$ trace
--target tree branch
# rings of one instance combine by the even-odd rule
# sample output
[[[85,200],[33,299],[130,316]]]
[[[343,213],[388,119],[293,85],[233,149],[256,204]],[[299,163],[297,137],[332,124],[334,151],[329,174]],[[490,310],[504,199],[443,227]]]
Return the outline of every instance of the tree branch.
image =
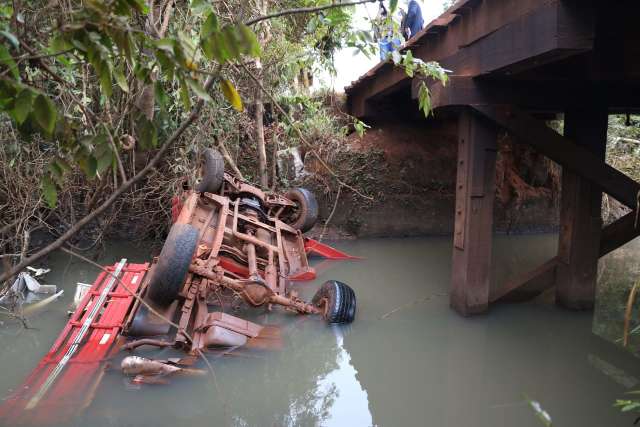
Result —
[[[131,178],[123,183],[98,207],[77,222],[56,240],[19,263],[9,270],[4,272],[0,277],[0,283],[5,281],[36,261],[62,246],[65,242],[76,234],[80,229],[100,215],[116,201],[118,197],[149,173],[161,159],[170,146],[174,144],[191,124],[195,121],[203,107],[204,103],[201,99],[193,108],[190,114],[173,133],[171,136],[162,146],[147,165]],[[217,78],[211,75],[204,85],[204,90],[209,91]]]
[[[368,3],[373,3],[379,0],[360,0],[358,1],[339,3],[335,3],[323,6],[313,7],[294,8],[280,11],[254,18],[244,22],[245,25],[250,26],[262,21],[278,17],[296,14],[301,14],[312,13],[333,8],[344,7]]]

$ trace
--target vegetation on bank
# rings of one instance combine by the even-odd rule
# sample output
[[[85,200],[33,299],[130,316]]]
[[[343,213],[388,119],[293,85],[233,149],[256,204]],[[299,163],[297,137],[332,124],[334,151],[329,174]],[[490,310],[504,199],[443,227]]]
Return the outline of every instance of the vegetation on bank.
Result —
[[[0,283],[63,244],[92,248],[118,224],[129,224],[126,234],[147,238],[164,233],[170,197],[182,188],[185,180],[194,183],[199,153],[204,147],[217,146],[225,155],[229,167],[265,188],[276,188],[279,183],[275,169],[277,150],[295,145],[314,157],[334,184],[361,197],[369,197],[331,169],[324,159],[333,151],[318,152],[345,135],[345,126],[362,132],[365,125],[308,96],[309,78],[321,70],[332,70],[332,54],[341,47],[353,46],[370,55],[376,48],[368,32],[351,29],[352,6],[373,0],[334,3],[324,0],[234,2],[117,0],[58,3],[31,0],[0,7],[0,136],[4,142],[0,149],[2,223],[0,246],[4,268]],[[446,80],[446,73],[436,64],[414,59],[410,51],[391,57],[407,74]],[[431,106],[426,85],[421,91],[420,107],[427,115]],[[53,236],[53,242],[32,242],[34,230]],[[398,5],[392,0],[391,11]]]

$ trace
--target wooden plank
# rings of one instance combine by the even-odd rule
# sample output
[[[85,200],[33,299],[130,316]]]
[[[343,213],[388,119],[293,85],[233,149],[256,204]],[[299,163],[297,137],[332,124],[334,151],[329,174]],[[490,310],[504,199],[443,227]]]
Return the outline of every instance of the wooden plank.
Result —
[[[495,193],[496,128],[476,115],[470,110],[465,110],[460,114],[458,134],[459,138],[458,171],[456,186],[456,206],[450,304],[456,311],[465,316],[484,312],[488,309],[492,239],[493,205]]]
[[[564,137],[520,109],[510,106],[492,106],[474,105],[473,108],[492,120],[516,136],[518,140],[528,143],[545,155],[563,166],[563,169],[568,170],[596,184],[599,188],[627,206],[635,210],[637,194],[640,190],[640,183],[634,181],[623,173],[608,165],[598,156],[587,149],[578,145],[570,138]]]
[[[558,264],[558,258],[554,257],[534,269],[527,272],[510,280],[501,288],[491,293],[489,299],[491,303],[501,300],[508,300],[517,293],[521,295],[525,294],[534,295],[543,291],[555,285],[556,272],[556,268]]]
[[[599,256],[602,257],[632,240],[636,237],[640,235],[640,226],[636,227],[636,211],[634,210],[603,228],[600,241]]]
[[[459,19],[451,20],[445,31],[433,36],[427,33],[406,45],[406,49],[411,49],[414,56],[425,61],[438,61],[456,75],[474,76],[496,72],[512,74],[565,58],[593,48],[594,28],[592,7],[587,5],[569,5],[556,1],[527,0],[523,1],[509,1],[507,5],[499,5],[494,2],[483,2],[474,9],[474,15],[465,15]],[[365,101],[396,85],[402,80],[409,81],[408,77],[389,64],[377,66],[347,89],[351,114],[360,117],[365,111]]]
[[[585,26],[580,19],[568,19],[564,17],[572,12],[560,3],[545,3],[527,14],[506,22],[504,26],[467,46],[452,56],[438,59],[445,68],[452,69],[456,75],[469,75],[474,76],[498,72],[513,74],[573,55],[593,48],[593,32],[585,31]]]
[[[600,236],[602,225],[601,211],[602,195],[601,189],[595,183],[581,177],[570,170],[563,168],[558,255],[559,263],[557,269],[556,284],[556,303],[571,309],[589,309],[593,308],[597,278],[597,271],[600,247]],[[591,104],[582,109],[569,110],[565,115],[565,135],[590,152],[604,165],[608,117],[605,107]]]
[[[598,82],[580,81],[568,82],[538,81],[500,80],[467,76],[451,76],[445,86],[438,82],[431,80],[426,81],[431,93],[431,101],[433,109],[444,107],[474,105],[513,105],[520,108],[538,111],[563,112],[570,108],[579,107],[593,101],[594,96],[601,102],[609,106],[610,111],[619,111],[623,112],[640,109],[640,98],[634,94],[640,93],[640,84],[631,81],[609,82]],[[412,98],[417,100],[419,87],[425,80],[416,78],[412,82]]]

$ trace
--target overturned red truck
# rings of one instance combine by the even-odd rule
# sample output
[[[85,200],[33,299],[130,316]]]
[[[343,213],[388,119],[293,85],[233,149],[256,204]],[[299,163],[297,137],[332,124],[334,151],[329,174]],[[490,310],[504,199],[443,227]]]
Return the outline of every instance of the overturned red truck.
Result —
[[[338,281],[325,281],[311,302],[302,301],[288,285],[292,281],[313,279],[315,275],[309,266],[306,251],[319,242],[305,242],[302,233],[312,228],[318,217],[318,206],[314,194],[303,188],[295,188],[283,195],[264,191],[224,172],[224,159],[216,150],[209,149],[204,152],[202,180],[194,189],[188,189],[173,202],[173,224],[157,261],[152,264],[149,282],[143,299],[156,309],[150,312],[146,304],[140,305],[124,333],[130,337],[168,334],[170,327],[155,311],[172,320],[178,312],[178,330],[171,341],[142,339],[126,344],[129,349],[142,345],[176,346],[184,348],[193,353],[210,346],[237,346],[258,335],[261,326],[222,312],[240,301],[252,307],[279,306],[296,313],[321,315],[328,323],[349,323],[355,318],[356,300],[354,292],[348,285]],[[218,307],[211,313],[208,307]]]
[[[173,200],[173,224],[159,256],[149,264],[130,264],[124,259],[102,272],[85,295],[52,347],[22,385],[0,405],[0,419],[11,425],[48,425],[65,423],[89,406],[107,369],[115,359],[121,358],[121,350],[146,345],[181,348],[192,355],[214,348],[236,348],[258,338],[265,327],[228,313],[236,306],[245,305],[270,309],[275,305],[299,314],[322,316],[328,323],[347,323],[355,320],[356,300],[353,290],[346,284],[332,280],[324,283],[310,302],[303,302],[289,286],[291,281],[315,279],[315,272],[308,264],[307,253],[313,253],[332,259],[345,259],[351,257],[319,242],[302,237],[302,233],[314,226],[318,212],[317,203],[312,193],[302,188],[294,189],[283,195],[263,191],[225,172],[223,159],[216,150],[205,150],[202,181]],[[130,356],[121,362],[122,370],[127,375],[153,376],[188,369]]]

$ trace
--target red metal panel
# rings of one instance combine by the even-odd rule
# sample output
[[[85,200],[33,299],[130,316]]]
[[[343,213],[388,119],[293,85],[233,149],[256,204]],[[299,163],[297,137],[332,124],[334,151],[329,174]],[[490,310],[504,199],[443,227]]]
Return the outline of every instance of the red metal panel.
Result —
[[[104,372],[105,362],[113,350],[113,345],[117,340],[123,324],[134,302],[134,297],[129,293],[137,291],[148,269],[148,264],[126,264],[119,275],[120,280],[115,283],[108,294],[106,300],[90,326],[85,337],[78,345],[79,347],[63,365],[60,364],[89,315],[94,305],[98,303],[102,292],[108,284],[111,276],[103,272],[99,274],[91,289],[85,296],[52,347],[20,388],[0,406],[0,418],[11,425],[31,424],[29,425],[58,424],[67,422],[90,402],[93,393]],[[62,369],[49,389],[39,398],[34,398],[57,367]],[[115,269],[115,265],[106,269],[112,273]]]
[[[313,239],[308,238],[304,238],[305,250],[307,254],[312,254],[320,256],[327,259],[338,260],[359,259],[363,259],[359,257],[352,256],[320,242]]]

